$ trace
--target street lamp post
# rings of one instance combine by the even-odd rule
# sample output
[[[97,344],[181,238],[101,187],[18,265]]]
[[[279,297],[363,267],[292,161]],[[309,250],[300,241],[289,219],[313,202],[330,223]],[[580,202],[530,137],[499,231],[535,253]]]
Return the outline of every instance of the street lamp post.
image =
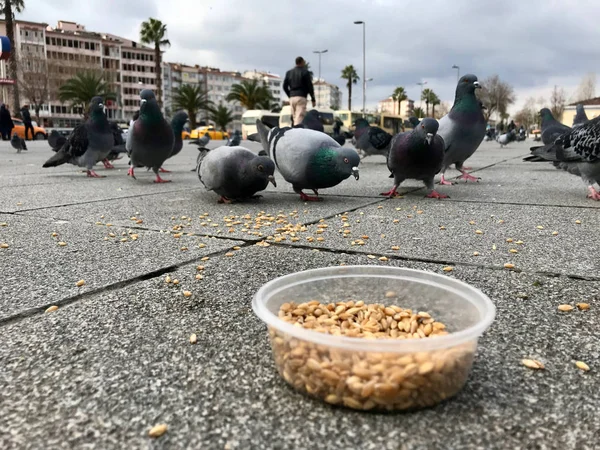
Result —
[[[313,51],[313,53],[318,54],[319,57],[318,62],[318,80],[316,81],[319,81],[321,77],[321,56],[324,52],[325,53],[329,51],[326,49],[325,50],[317,51]]]
[[[423,81],[423,82],[416,83],[421,87],[420,102],[420,108],[422,114],[422,98],[423,86],[427,84],[427,81]]]
[[[354,21],[354,24],[362,25],[363,31],[363,106],[362,111],[364,116],[366,109],[366,23],[363,21]]]
[[[456,69],[457,71],[457,85],[460,79],[460,67],[458,65],[454,65],[453,64],[452,69]]]

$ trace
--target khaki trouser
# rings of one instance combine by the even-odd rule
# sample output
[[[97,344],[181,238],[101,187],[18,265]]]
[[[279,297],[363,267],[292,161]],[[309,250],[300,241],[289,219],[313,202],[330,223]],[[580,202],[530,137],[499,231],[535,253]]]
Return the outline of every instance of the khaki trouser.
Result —
[[[292,96],[290,100],[291,111],[293,120],[293,126],[300,124],[303,120],[305,116],[307,107],[307,98],[299,96]]]

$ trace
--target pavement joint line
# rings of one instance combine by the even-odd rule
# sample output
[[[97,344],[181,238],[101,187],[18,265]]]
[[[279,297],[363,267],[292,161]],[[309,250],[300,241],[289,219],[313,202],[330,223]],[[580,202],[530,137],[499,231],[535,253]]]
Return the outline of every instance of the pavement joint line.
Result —
[[[231,250],[231,248],[197,256],[194,258],[164,267],[139,275],[135,277],[113,283],[93,289],[40,306],[26,309],[5,317],[0,317],[0,328],[20,321],[39,314],[44,314],[49,307],[55,305],[61,307],[68,306],[81,300],[95,296],[106,292],[110,292],[134,285],[140,282],[157,278],[167,273],[171,273],[181,267],[199,262],[205,257],[211,257],[223,255]],[[244,241],[241,245],[237,245],[242,249],[257,243],[253,241],[248,242]]]
[[[322,251],[337,254],[346,254],[358,256],[363,256],[372,255],[376,257],[385,257],[392,260],[427,263],[436,265],[459,266],[501,271],[522,273],[542,276],[550,278],[559,278],[563,277],[577,281],[596,282],[600,282],[600,277],[589,277],[576,274],[568,274],[556,272],[544,271],[533,271],[519,268],[507,269],[502,266],[481,264],[458,261],[433,259],[398,255],[393,255],[377,253],[368,253],[364,251],[323,247],[313,247],[296,243],[290,244],[283,242],[278,242],[266,241],[272,246],[297,248],[309,251]]]

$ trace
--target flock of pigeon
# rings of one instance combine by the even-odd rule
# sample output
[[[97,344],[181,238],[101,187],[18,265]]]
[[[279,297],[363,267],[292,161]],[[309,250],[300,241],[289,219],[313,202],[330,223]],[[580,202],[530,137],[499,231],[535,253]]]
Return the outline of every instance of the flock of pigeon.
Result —
[[[460,180],[478,181],[464,164],[475,152],[483,140],[486,132],[486,122],[482,111],[484,107],[474,93],[480,86],[476,75],[469,74],[461,77],[456,88],[455,101],[449,113],[440,120],[410,118],[413,130],[393,135],[358,118],[352,142],[357,150],[344,146],[346,140],[338,134],[326,135],[316,110],[308,112],[302,124],[292,127],[268,127],[257,119],[258,132],[247,139],[262,143],[263,150],[257,154],[240,145],[241,137],[237,132],[228,145],[209,150],[206,146],[210,140],[208,133],[192,142],[200,148],[195,170],[203,185],[220,196],[219,202],[224,203],[253,198],[271,182],[276,187],[275,168],[304,202],[321,200],[318,190],[334,187],[351,176],[358,180],[360,160],[370,155],[385,155],[393,187],[380,195],[393,197],[401,183],[408,179],[420,180],[426,185],[429,198],[448,198],[434,189],[434,177],[441,172],[440,185],[453,185],[445,177],[446,170],[453,164],[461,173]],[[143,90],[140,94],[140,115],[132,122],[125,143],[118,126],[109,122],[105,114],[102,97],[95,97],[90,104],[88,120],[75,128],[67,138],[54,133],[48,139],[55,153],[42,167],[51,167],[69,163],[85,168],[88,177],[100,177],[92,168],[101,161],[107,169],[113,168],[111,162],[126,152],[130,160],[128,175],[135,179],[134,168],[145,167],[154,171],[157,183],[169,182],[160,177],[165,161],[179,153],[183,146],[181,132],[188,118],[185,112],[176,113],[169,124],[165,119],[152,90]],[[600,201],[600,194],[592,185],[600,182],[600,117],[588,121],[580,107],[576,124],[572,129],[557,122],[546,108],[541,111],[543,146],[532,148],[532,155],[524,160],[535,162],[550,161],[558,168],[579,176],[588,184],[589,197]],[[306,195],[305,190],[313,191],[315,196]]]

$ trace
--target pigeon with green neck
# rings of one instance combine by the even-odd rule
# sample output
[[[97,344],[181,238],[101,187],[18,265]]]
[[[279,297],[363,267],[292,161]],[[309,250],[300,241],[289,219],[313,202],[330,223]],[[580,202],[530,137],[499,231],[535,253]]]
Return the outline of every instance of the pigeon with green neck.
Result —
[[[68,163],[86,168],[87,176],[95,178],[103,178],[92,169],[96,163],[102,161],[107,157],[114,145],[114,138],[111,128],[104,111],[103,99],[97,96],[92,99],[89,108],[89,117],[85,122],[75,127],[60,150],[47,161],[42,167],[53,167]]]
[[[448,196],[438,193],[434,188],[434,177],[440,171],[444,157],[444,151],[445,145],[443,140],[437,133],[439,125],[437,120],[430,118],[425,118],[411,131],[404,132],[394,136],[388,157],[387,164],[394,180],[394,184],[391,190],[381,194],[390,197],[394,197],[400,184],[407,179],[415,179],[423,181],[428,190],[427,197],[441,199]]]
[[[440,184],[445,185],[453,184],[445,180],[445,172],[453,163],[462,174],[460,178],[469,181],[476,181],[480,179],[467,173],[463,167],[463,163],[473,155],[485,137],[486,123],[480,103],[475,95],[475,90],[481,87],[476,76],[468,73],[460,78],[456,90],[454,104],[449,113],[440,120],[438,134],[443,138],[445,145],[445,153],[441,171],[442,173]]]
[[[127,139],[126,146],[130,159],[130,167],[127,174],[135,179],[134,167],[146,167],[153,170],[156,176],[155,183],[165,183],[171,181],[162,179],[159,174],[159,170],[165,161],[172,153],[175,139],[172,127],[164,118],[154,94],[151,90],[143,90],[140,94],[140,114],[138,119],[132,123]]]
[[[293,190],[300,195],[302,201],[319,201],[318,190],[333,187],[337,185],[352,175],[358,180],[360,158],[354,150],[340,146],[336,141],[322,132],[303,128],[275,127],[270,130],[258,119],[256,123],[259,137],[264,149],[264,153],[270,157],[285,180],[292,184]],[[310,189],[315,193],[315,197],[304,194],[303,189]]]

